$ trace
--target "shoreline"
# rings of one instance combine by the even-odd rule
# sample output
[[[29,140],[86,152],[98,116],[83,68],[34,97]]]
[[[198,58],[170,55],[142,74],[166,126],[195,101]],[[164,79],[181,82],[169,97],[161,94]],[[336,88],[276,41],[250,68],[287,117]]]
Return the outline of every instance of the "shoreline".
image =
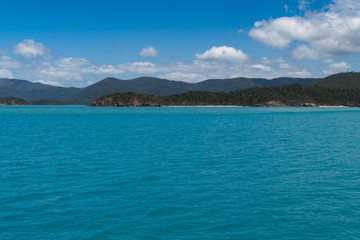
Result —
[[[337,106],[333,106],[319,105],[321,106],[317,106],[323,108],[327,107],[330,108],[343,107],[350,107],[348,106],[341,105]]]
[[[169,106],[155,106],[164,108],[169,107],[167,108],[182,107],[210,107],[208,108],[217,107],[240,108],[246,108],[244,107],[253,108],[263,107],[270,108],[288,107],[293,108],[297,107],[302,108],[306,108],[310,106],[252,106],[232,105],[196,105],[192,106],[188,105],[173,105]],[[63,105],[42,105],[22,104],[0,104],[0,106],[76,106],[97,107],[120,107],[121,109],[121,106],[97,106],[81,105],[75,104],[77,105],[67,105],[69,104]],[[349,107],[351,106],[337,105],[328,105],[330,106],[324,105],[320,105],[318,106],[312,106],[310,107],[329,108],[340,108]],[[133,107],[137,108],[142,107],[147,107],[145,106],[127,106],[122,108]]]

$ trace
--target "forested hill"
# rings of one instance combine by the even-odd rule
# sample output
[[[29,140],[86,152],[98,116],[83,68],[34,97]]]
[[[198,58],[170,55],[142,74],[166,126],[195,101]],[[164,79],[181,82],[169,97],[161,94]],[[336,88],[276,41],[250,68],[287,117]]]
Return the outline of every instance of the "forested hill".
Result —
[[[103,95],[118,92],[129,92],[127,91],[146,93],[156,95],[169,95],[183,93],[189,91],[222,91],[227,92],[257,86],[282,86],[296,83],[303,84],[309,84],[319,79],[308,78],[279,78],[270,80],[264,79],[239,78],[227,79],[214,79],[196,83],[190,83],[178,81],[173,81],[149,77],[142,77],[130,80],[124,80],[113,78],[107,78],[89,86],[84,88],[68,88],[48,85],[37,82],[35,83],[25,80],[9,79],[0,79],[0,97],[15,97],[24,99],[30,102],[37,101],[45,102],[49,103],[54,102],[58,103],[61,102],[69,104],[89,104],[97,98]]]
[[[81,88],[72,88],[74,87],[69,88],[53,86],[37,82],[35,83],[26,80],[10,79],[2,78],[0,81],[0,97],[15,97],[24,99],[28,101],[43,100],[49,100],[60,101],[69,96],[76,94]]]
[[[283,86],[293,84],[309,84],[318,80],[314,78],[278,78],[270,80],[258,78],[243,78],[221,79],[213,79],[195,83],[189,83],[178,81],[172,81],[164,79],[146,77],[142,77],[131,80],[122,80],[114,78],[107,78],[83,89],[77,93],[63,100],[67,102],[81,104],[87,104],[104,95],[116,92],[134,92],[150,94],[160,96],[184,93],[190,91],[201,91],[224,92],[228,92],[247,88],[257,86]]]
[[[212,92],[204,91],[188,92],[181,94],[166,96],[158,96],[146,94],[129,92],[125,93],[116,93],[100,97],[89,106],[96,106],[143,107],[168,106],[204,106],[209,105],[220,106],[224,105],[247,106],[316,106],[320,105],[331,106],[335,105],[352,106],[360,106],[360,88],[345,89],[343,88],[329,88],[318,86],[310,86],[295,84],[295,85],[276,87],[256,87],[230,92]]]
[[[347,72],[345,73],[340,73],[328,76],[312,83],[314,85],[323,86],[323,87],[344,88],[360,88],[360,73],[356,72]]]
[[[191,83],[148,77],[143,77],[130,80],[124,80],[113,78],[107,78],[89,86],[84,88],[69,88],[52,86],[40,83],[35,83],[23,80],[9,79],[0,79],[0,97],[14,97],[21,98],[27,101],[48,104],[89,104],[101,96],[117,92],[133,92],[144,93],[159,96],[173,95],[193,91],[228,92],[254,87],[288,86],[286,85],[297,84],[306,85],[310,84],[318,86],[337,88],[355,88],[360,87],[360,73],[349,72],[351,73],[341,73],[329,76],[322,79],[310,78],[278,78],[269,80],[257,78],[212,79],[196,83]]]

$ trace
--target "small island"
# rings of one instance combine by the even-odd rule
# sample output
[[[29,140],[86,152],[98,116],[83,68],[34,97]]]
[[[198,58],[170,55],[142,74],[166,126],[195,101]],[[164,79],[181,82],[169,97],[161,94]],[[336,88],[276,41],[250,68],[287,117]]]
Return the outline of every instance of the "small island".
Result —
[[[227,92],[192,91],[180,94],[164,96],[157,96],[148,94],[129,92],[123,92],[110,94],[100,97],[88,106],[103,107],[150,107],[173,106],[238,106],[261,107],[306,107],[329,106],[350,106],[355,107],[360,106],[360,88],[333,88],[314,85],[305,85],[295,84],[293,85],[278,87],[254,87],[237,91]]]

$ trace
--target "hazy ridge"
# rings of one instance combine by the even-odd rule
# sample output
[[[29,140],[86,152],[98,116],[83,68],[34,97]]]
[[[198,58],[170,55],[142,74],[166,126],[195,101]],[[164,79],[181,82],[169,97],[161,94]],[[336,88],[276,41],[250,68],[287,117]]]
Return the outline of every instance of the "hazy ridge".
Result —
[[[189,83],[149,77],[143,77],[130,80],[123,80],[115,78],[106,78],[96,83],[84,88],[69,88],[53,86],[40,83],[34,83],[25,80],[9,79],[0,79],[0,97],[12,97],[21,98],[29,102],[38,101],[53,102],[51,101],[61,102],[69,104],[89,104],[101,96],[117,92],[136,92],[150,94],[160,96],[179,94],[191,91],[230,92],[256,86],[283,86],[293,84],[310,84],[320,79],[312,78],[278,78],[270,80],[258,78],[243,78],[221,79],[212,79],[196,83]]]

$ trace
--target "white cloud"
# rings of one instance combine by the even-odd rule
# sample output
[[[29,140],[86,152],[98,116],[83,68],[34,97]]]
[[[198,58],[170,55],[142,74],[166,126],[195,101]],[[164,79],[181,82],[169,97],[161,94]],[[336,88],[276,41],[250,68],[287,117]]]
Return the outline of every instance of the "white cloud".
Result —
[[[294,50],[293,55],[295,58],[316,59],[326,56],[360,53],[360,21],[360,1],[356,0],[334,0],[332,4],[328,5],[323,11],[308,12],[303,16],[284,17],[256,22],[253,29],[249,33],[250,36],[262,43],[274,48],[283,49],[289,47],[292,42],[300,42],[299,46]],[[300,1],[300,8],[305,9],[308,5],[308,1]]]
[[[4,56],[0,57],[0,67],[6,68],[9,69],[15,69],[21,67],[22,64],[19,62],[7,56]]]
[[[261,62],[262,60],[262,63],[266,64],[281,63],[285,62],[286,61],[282,58],[281,57],[277,58],[270,59],[266,57],[262,57]]]
[[[152,63],[148,62],[136,62],[132,63],[122,64],[118,65],[118,68],[124,71],[128,71],[141,74],[151,75],[156,73],[157,71],[158,73],[158,66]]]
[[[306,0],[299,0],[298,4],[298,8],[300,11],[304,11],[308,10],[310,6],[310,2]]]
[[[82,80],[83,78],[81,74],[81,71],[68,71],[64,69],[59,68],[52,66],[46,68],[40,69],[34,73],[36,74],[35,75],[42,79],[46,79],[46,81],[51,81],[60,80],[64,81],[75,80]]]
[[[68,58],[61,59],[55,62],[55,63],[58,67],[70,69],[73,68],[77,68],[81,67],[85,65],[89,65],[90,63],[89,61],[83,58],[70,58],[72,57]]]
[[[137,62],[114,65],[99,64],[95,64],[83,58],[65,58],[57,61],[45,61],[41,62],[37,61],[24,65],[24,68],[16,69],[16,77],[31,80],[36,80],[40,82],[53,85],[74,86],[81,86],[88,85],[88,82],[98,81],[102,78],[111,76],[116,77],[121,74],[142,75],[157,77],[194,83],[208,79],[219,79],[239,77],[256,77],[265,78],[288,77],[311,77],[311,74],[305,70],[289,64],[282,58],[276,58],[272,59],[266,58],[256,60],[256,58],[247,63],[210,61],[200,60],[195,60],[191,62],[175,62],[159,64],[148,62]],[[267,64],[262,63],[266,60]],[[8,74],[7,76],[13,76]]]
[[[270,71],[271,69],[271,67],[260,64],[254,64],[256,65],[252,65],[249,67],[264,71]]]
[[[220,47],[213,47],[205,52],[201,54],[196,53],[196,57],[199,59],[213,60],[222,61],[237,62],[241,62],[246,60],[249,58],[242,50],[238,50],[232,47],[222,46]]]
[[[82,68],[81,71],[83,73],[88,73],[98,75],[116,75],[124,73],[125,71],[118,66],[108,65],[103,65],[105,64],[98,66],[94,65],[89,68]]]
[[[350,66],[345,62],[340,62],[338,63],[334,63],[329,65],[329,68],[334,69],[341,70],[339,71],[344,71],[350,68]]]
[[[195,73],[187,73],[176,71],[177,72],[173,72],[159,76],[162,78],[166,78],[165,79],[181,81],[190,82],[192,83],[197,82],[204,80],[203,75]]]
[[[62,84],[56,81],[51,81],[41,80],[37,80],[39,81],[35,81],[37,82],[48,85],[57,86],[64,86]]]
[[[201,54],[196,54],[197,59],[189,62],[171,62],[158,64],[147,61],[131,62],[111,65],[107,64],[94,63],[84,58],[73,58],[69,57],[60,59],[46,59],[44,54],[28,54],[29,58],[0,56],[0,76],[13,78],[13,77],[30,80],[57,86],[84,86],[106,77],[120,77],[151,76],[194,83],[208,79],[219,79],[239,77],[251,77],[272,78],[285,76],[296,77],[309,77],[312,75],[304,69],[294,66],[296,65],[286,63],[283,58],[268,58],[264,57],[260,59],[251,58],[240,50],[230,47],[223,46],[219,47],[213,47]]]
[[[155,47],[150,46],[147,48],[143,48],[140,53],[140,56],[143,57],[156,57],[158,53],[157,49],[153,48]]]
[[[340,62],[336,63],[333,63],[328,66],[323,72],[326,74],[332,74],[334,73],[347,71],[350,67],[350,65],[348,63],[344,62]]]
[[[322,54],[314,49],[306,45],[298,45],[294,50],[292,54],[293,58],[298,59],[302,59],[315,60],[321,58],[323,54]]]
[[[285,63],[280,63],[279,66],[280,69],[291,69],[292,68],[289,64]]]
[[[8,70],[6,69],[0,69],[0,78],[14,78],[13,74]]]
[[[33,58],[42,57],[46,59],[49,59],[50,57],[50,50],[46,48],[45,47],[42,43],[38,43],[31,39],[25,39],[25,40],[17,44],[14,48],[14,52],[26,58]]]

